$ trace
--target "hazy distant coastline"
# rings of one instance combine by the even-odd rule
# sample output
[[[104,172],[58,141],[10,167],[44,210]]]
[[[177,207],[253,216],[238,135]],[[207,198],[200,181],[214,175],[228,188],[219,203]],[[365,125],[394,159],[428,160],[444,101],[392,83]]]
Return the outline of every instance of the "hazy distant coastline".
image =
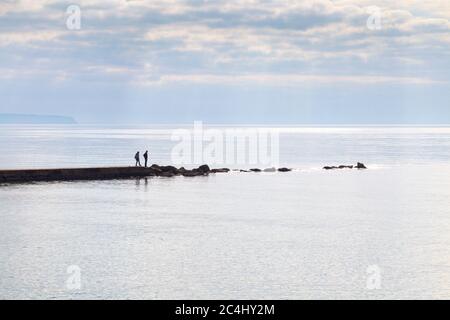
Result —
[[[0,124],[77,124],[74,118],[66,116],[54,115],[44,115],[22,114],[18,114],[0,113]]]

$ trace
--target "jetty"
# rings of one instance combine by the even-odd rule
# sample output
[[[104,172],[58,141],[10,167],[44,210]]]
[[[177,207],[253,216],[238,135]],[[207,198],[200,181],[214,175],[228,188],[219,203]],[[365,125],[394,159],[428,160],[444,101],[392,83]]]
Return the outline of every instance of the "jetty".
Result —
[[[182,175],[188,177],[208,175],[209,173],[224,172],[228,172],[224,169],[215,169],[211,170],[208,165],[203,165],[198,168],[189,170],[182,168],[178,169],[172,166],[160,166],[155,164],[150,167],[107,167],[85,168],[72,168],[50,169],[38,169],[0,170],[0,183],[16,183],[46,181],[65,181],[88,180],[106,180],[121,179],[138,178],[158,176],[163,177],[171,177],[177,175]]]
[[[221,173],[229,173],[231,170],[227,168],[212,169],[206,164],[193,169],[177,168],[173,166],[162,166],[154,164],[149,167],[106,167],[84,168],[37,169],[0,170],[0,183],[20,183],[46,181],[65,181],[88,180],[108,180],[153,177],[165,177],[182,176],[187,177],[206,176],[210,174]],[[239,170],[235,169],[234,171],[249,172],[261,172],[261,169]],[[271,171],[287,172],[293,169],[281,168],[278,169],[272,168]]]
[[[206,176],[210,174],[221,173],[227,173],[232,170],[227,168],[212,169],[206,164],[193,169],[177,168],[173,166],[162,166],[154,164],[149,167],[104,167],[82,168],[39,169],[27,169],[5,170],[0,170],[0,184],[11,183],[21,183],[47,181],[66,181],[89,180],[107,180],[136,178],[155,177],[165,177],[182,176],[187,177]],[[247,170],[237,169],[231,171],[246,172],[289,172],[294,169],[285,167],[279,168],[272,167],[272,168],[261,169],[255,168]],[[356,166],[351,165],[327,166],[322,168],[326,170],[350,168],[348,169],[366,169],[365,165],[358,162]]]

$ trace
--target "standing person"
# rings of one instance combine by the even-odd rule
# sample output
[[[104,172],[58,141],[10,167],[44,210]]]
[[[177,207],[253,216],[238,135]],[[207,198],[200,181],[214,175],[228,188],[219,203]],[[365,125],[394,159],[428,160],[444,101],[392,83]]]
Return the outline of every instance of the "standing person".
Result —
[[[140,158],[140,153],[139,151],[135,154],[135,158],[136,162],[135,166],[137,166],[141,167]]]
[[[143,155],[145,162],[145,167],[147,167],[148,159],[148,151],[145,151],[145,153]]]

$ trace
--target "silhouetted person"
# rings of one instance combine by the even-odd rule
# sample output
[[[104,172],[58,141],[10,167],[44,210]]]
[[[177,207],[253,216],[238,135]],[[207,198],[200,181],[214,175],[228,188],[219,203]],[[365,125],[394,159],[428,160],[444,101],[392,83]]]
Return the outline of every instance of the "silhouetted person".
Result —
[[[141,167],[140,159],[140,155],[139,151],[135,154],[135,158],[136,162],[135,166],[139,166]]]
[[[143,155],[145,162],[145,167],[147,167],[148,159],[148,151],[146,151]]]

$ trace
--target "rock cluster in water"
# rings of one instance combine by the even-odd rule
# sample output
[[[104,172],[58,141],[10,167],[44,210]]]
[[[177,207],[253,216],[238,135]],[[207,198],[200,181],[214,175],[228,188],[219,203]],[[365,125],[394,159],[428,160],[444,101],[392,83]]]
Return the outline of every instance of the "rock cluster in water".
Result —
[[[212,169],[207,165],[202,165],[197,168],[188,170],[183,167],[179,168],[172,166],[162,166],[154,164],[150,167],[145,169],[149,176],[160,176],[164,177],[181,176],[190,177],[207,175],[211,173],[227,173],[232,170],[228,168],[222,168]],[[267,168],[263,170],[258,168],[254,168],[247,170],[238,169],[234,169],[233,171],[246,172],[277,172],[275,171],[283,172],[287,172],[292,171],[292,169],[283,167],[278,169],[274,168]]]
[[[367,169],[367,167],[362,163],[358,162],[356,166],[352,165],[348,165],[330,166],[326,166],[322,168],[326,170],[344,169]]]
[[[211,172],[211,170],[208,165],[202,165],[197,168],[188,170],[183,167],[179,168],[172,166],[161,166],[153,163],[152,167],[146,168],[148,175],[153,176],[171,177],[173,176],[180,175],[188,177],[207,175]]]
[[[173,166],[161,166],[154,164],[149,168],[148,168],[150,175],[170,177],[179,175],[189,177],[207,175],[211,173],[227,173],[231,171],[243,172],[247,173],[252,172],[256,173],[263,172],[289,172],[293,170],[290,168],[282,167],[278,169],[274,167],[263,169],[256,168],[246,169],[234,169],[232,170],[228,168],[210,169],[209,165],[203,165],[199,167],[194,169],[188,170],[183,167],[179,168],[179,169]],[[322,168],[326,170],[345,169],[368,169],[363,163],[358,162],[356,165],[350,165],[328,166]]]

